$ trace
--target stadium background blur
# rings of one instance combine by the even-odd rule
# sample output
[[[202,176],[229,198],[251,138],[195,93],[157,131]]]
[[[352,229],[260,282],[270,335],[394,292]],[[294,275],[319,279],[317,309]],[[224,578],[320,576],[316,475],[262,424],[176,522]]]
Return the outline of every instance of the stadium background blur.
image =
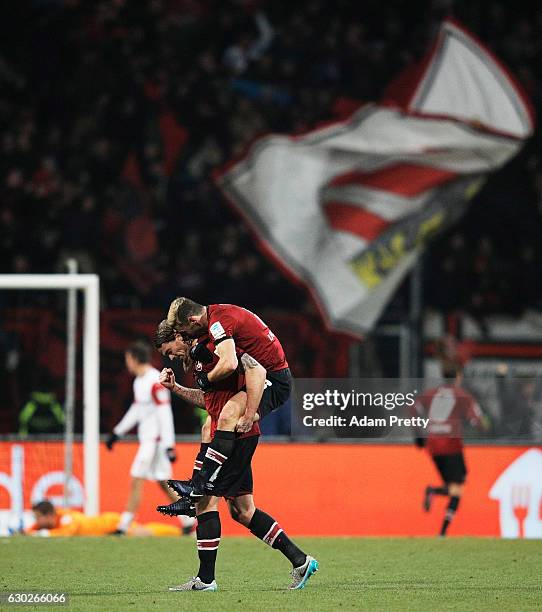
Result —
[[[350,370],[351,340],[322,331],[320,319],[305,292],[288,281],[256,248],[245,226],[232,213],[211,179],[213,170],[241,152],[258,135],[268,132],[298,133],[322,121],[344,117],[363,101],[379,99],[394,76],[423,52],[444,16],[453,14],[481,38],[511,69],[526,89],[536,109],[541,107],[542,73],[540,32],[542,17],[535,3],[421,1],[388,3],[311,0],[301,2],[154,0],[148,2],[56,0],[35,0],[13,4],[4,12],[0,66],[1,175],[0,180],[0,273],[62,273],[67,257],[76,257],[81,272],[97,272],[101,280],[102,360],[101,430],[108,431],[131,401],[131,380],[123,368],[123,349],[135,337],[148,336],[172,296],[187,294],[202,303],[233,302],[257,310],[283,340],[296,376],[346,376]],[[437,313],[446,323],[468,313],[482,342],[492,342],[491,315],[536,319],[542,304],[540,273],[542,214],[542,169],[538,131],[519,156],[489,180],[460,223],[429,247],[423,259],[423,303],[426,316]],[[33,391],[53,391],[61,400],[64,382],[64,297],[48,292],[2,292],[0,306],[4,323],[0,332],[1,383],[0,420],[2,433],[17,433],[19,412]],[[397,353],[397,344],[367,341],[372,350],[362,373],[397,376],[391,353]],[[405,282],[383,316],[383,324],[401,322],[409,318],[409,285]],[[176,433],[197,432],[198,415],[176,410]],[[496,424],[493,434],[507,436]]]
[[[1,171],[0,186],[0,273],[60,273],[68,256],[77,258],[81,272],[96,272],[100,275],[102,314],[102,431],[108,430],[129,403],[130,381],[122,366],[122,349],[135,336],[148,335],[171,296],[187,294],[204,304],[220,301],[242,304],[262,314],[286,341],[287,352],[296,376],[345,376],[349,370],[349,339],[326,334],[306,293],[291,283],[259,253],[243,224],[231,212],[212,180],[212,171],[242,151],[258,135],[272,131],[296,133],[323,121],[344,116],[361,102],[378,99],[394,75],[422,54],[445,14],[457,16],[511,67],[539,110],[542,91],[539,32],[542,16],[531,3],[412,1],[407,12],[400,2],[302,2],[154,0],[150,2],[37,0],[13,4],[4,12],[0,73]],[[431,246],[423,259],[423,309],[446,316],[466,312],[474,321],[482,339],[492,341],[487,317],[497,314],[520,318],[527,312],[535,317],[542,305],[539,268],[542,224],[542,172],[538,132],[517,158],[490,179],[461,222]],[[64,300],[51,293],[2,292],[0,302],[5,323],[0,331],[3,394],[0,410],[3,434],[18,431],[18,412],[32,391],[54,391],[61,397],[65,325],[60,314]],[[364,373],[395,376],[392,353],[397,345],[377,345]],[[405,283],[383,316],[383,324],[408,319],[409,286]],[[177,411],[177,432],[194,432],[198,419]],[[26,353],[38,343],[38,363],[27,363]]]

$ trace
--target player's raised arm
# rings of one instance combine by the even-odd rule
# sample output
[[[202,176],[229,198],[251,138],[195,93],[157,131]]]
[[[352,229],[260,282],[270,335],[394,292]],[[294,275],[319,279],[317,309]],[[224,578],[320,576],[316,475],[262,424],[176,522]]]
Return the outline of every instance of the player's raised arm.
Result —
[[[160,374],[160,383],[167,389],[182,399],[201,408],[205,408],[204,392],[200,389],[184,387],[176,382],[174,372],[169,368],[164,368]]]

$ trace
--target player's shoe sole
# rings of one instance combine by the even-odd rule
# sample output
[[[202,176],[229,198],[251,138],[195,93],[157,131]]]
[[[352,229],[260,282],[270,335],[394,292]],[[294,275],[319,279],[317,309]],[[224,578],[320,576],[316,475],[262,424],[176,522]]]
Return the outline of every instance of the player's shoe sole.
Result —
[[[185,516],[194,517],[196,516],[196,511],[195,507],[190,499],[184,498],[179,499],[179,500],[168,505],[161,505],[156,507],[156,510],[160,513],[167,516],[177,516],[181,515]]]
[[[293,570],[292,575],[294,578],[294,582],[289,586],[289,590],[296,590],[303,589],[310,578],[313,575],[317,572],[319,568],[319,564],[317,560],[311,556],[307,556],[307,560],[306,563],[307,567],[302,575],[296,575],[295,572],[299,571],[300,567]]]

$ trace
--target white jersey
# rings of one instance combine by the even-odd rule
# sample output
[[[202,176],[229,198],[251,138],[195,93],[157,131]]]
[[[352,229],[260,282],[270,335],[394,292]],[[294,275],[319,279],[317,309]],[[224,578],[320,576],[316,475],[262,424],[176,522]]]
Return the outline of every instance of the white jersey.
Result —
[[[138,429],[138,437],[141,442],[151,441],[158,442],[165,448],[175,447],[173,419],[170,400],[170,392],[159,383],[159,371],[153,367],[149,367],[144,374],[135,378],[133,383],[134,401],[122,419],[113,430],[115,434],[121,436],[125,434],[137,425]]]

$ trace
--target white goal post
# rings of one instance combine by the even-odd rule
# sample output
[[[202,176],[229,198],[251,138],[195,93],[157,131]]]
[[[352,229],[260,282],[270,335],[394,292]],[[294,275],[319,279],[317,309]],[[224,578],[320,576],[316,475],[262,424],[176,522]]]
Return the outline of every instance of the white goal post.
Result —
[[[83,361],[83,442],[85,503],[84,510],[86,515],[95,515],[99,513],[99,350],[99,277],[94,274],[0,274],[0,290],[18,289],[23,290],[41,289],[58,290],[81,289],[84,295]]]

